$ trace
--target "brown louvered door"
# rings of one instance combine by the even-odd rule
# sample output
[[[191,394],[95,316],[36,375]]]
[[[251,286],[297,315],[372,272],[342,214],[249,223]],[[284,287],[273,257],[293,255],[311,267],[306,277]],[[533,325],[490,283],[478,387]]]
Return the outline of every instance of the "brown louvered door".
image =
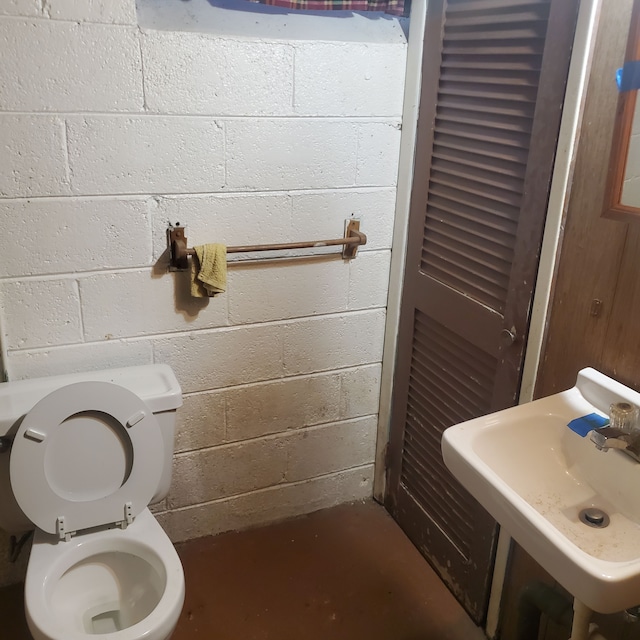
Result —
[[[452,425],[517,403],[523,355],[571,48],[579,0],[429,0],[422,91],[403,298],[390,445],[390,464],[386,502],[390,511],[479,625],[485,619],[497,528],[495,522],[453,478],[443,464],[440,446],[442,431]]]

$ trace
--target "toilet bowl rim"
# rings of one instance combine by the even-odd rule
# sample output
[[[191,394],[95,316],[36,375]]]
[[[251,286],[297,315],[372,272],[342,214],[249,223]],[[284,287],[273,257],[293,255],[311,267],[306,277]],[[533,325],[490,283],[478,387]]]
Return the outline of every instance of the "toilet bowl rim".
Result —
[[[59,541],[53,536],[36,529],[27,571],[27,579],[30,571],[36,572],[41,576],[46,566],[46,577],[51,580],[59,578],[74,565],[93,555],[115,551],[139,556],[152,564],[164,565],[172,559],[181,564],[174,546],[151,512],[146,507],[126,530],[115,527],[97,530],[75,536],[69,541]]]

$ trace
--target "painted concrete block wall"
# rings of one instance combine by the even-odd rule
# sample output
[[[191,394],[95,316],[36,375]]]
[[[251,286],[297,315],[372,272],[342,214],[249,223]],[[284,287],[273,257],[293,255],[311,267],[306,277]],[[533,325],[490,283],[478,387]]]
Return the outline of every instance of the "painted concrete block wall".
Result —
[[[160,362],[173,366],[185,394],[179,416],[172,488],[166,500],[153,508],[174,541],[257,524],[371,495],[378,400],[394,210],[406,48],[403,42],[375,43],[244,38],[142,29],[136,23],[134,0],[10,0],[0,5],[0,217],[5,233],[0,241],[1,322],[10,380],[94,369]],[[168,221],[186,224],[191,245],[217,240],[231,245],[341,236],[345,218],[359,217],[370,242],[354,262],[323,258],[309,262],[231,266],[227,294],[205,301],[189,297],[187,274],[166,273],[165,230]],[[24,566],[6,566],[4,533],[0,537],[0,583],[20,579]]]

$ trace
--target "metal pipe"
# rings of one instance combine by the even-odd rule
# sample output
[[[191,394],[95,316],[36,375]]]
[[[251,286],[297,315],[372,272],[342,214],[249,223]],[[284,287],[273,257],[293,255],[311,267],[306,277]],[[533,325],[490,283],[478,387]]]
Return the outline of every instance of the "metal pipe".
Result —
[[[516,640],[538,640],[541,615],[543,614],[558,625],[571,630],[570,640],[607,640],[599,631],[598,626],[590,622],[593,612],[581,602],[577,600],[572,601],[545,583],[539,582],[533,582],[522,588],[518,602],[518,614],[516,636]]]
[[[591,629],[590,623],[593,611],[582,602],[576,598],[574,599],[573,608],[574,612],[570,640],[588,640]]]

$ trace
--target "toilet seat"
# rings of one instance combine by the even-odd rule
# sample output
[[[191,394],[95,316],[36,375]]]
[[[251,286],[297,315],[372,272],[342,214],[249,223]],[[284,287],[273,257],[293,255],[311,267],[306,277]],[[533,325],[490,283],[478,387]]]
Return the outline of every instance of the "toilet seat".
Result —
[[[10,460],[10,479],[16,501],[27,517],[40,529],[68,540],[71,534],[80,530],[116,523],[124,527],[148,505],[158,485],[162,473],[164,446],[161,432],[153,413],[139,397],[127,389],[112,383],[92,381],[72,384],[54,391],[38,402],[25,416],[14,438]]]

